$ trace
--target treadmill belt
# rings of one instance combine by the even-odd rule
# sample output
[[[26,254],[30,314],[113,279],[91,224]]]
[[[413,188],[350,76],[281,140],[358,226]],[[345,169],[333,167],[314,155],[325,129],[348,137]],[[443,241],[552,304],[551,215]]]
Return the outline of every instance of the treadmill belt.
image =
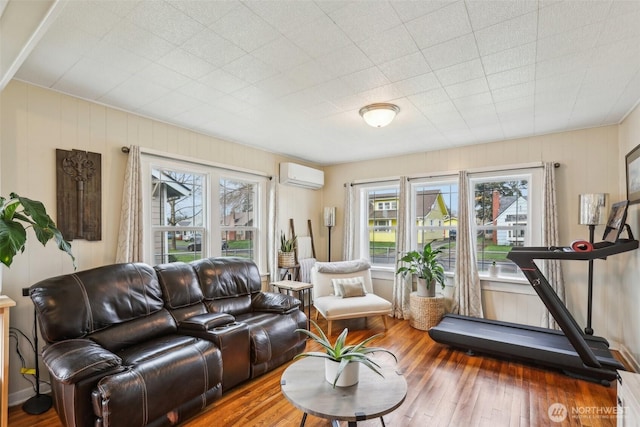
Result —
[[[584,364],[567,338],[560,332],[553,330],[503,322],[494,322],[487,320],[455,315],[446,315],[438,325],[429,330],[430,336],[437,342],[468,350],[522,360],[534,363],[557,368],[583,376],[592,376],[598,379],[604,379],[611,380],[615,379],[617,369],[624,369],[620,362],[615,359],[609,350],[607,341],[598,337],[589,337],[585,339],[591,350],[602,367],[589,367]]]

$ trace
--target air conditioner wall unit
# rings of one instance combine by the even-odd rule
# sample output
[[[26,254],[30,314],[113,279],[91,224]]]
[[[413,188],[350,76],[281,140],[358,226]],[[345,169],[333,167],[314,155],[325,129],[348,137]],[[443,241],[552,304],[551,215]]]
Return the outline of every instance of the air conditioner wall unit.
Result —
[[[282,184],[301,187],[311,189],[319,189],[323,187],[324,183],[324,172],[320,170],[294,163],[288,162],[280,163],[280,183]]]

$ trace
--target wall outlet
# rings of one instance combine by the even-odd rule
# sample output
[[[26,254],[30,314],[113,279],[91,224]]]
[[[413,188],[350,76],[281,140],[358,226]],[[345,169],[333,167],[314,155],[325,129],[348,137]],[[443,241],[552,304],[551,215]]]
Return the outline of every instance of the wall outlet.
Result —
[[[29,295],[29,288],[22,288],[22,296],[24,297],[28,297]]]

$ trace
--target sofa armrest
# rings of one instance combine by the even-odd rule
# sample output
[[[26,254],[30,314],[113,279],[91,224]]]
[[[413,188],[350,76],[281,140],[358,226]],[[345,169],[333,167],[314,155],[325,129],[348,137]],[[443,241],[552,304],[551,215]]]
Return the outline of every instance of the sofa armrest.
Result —
[[[253,295],[252,302],[252,311],[273,312],[284,314],[299,309],[301,302],[299,299],[289,295],[271,292],[260,292]]]
[[[67,384],[74,384],[85,379],[99,374],[104,375],[115,373],[123,370],[121,358],[93,341],[86,339],[72,339],[58,342],[45,347],[43,351],[43,360],[51,375],[61,382]]]
[[[235,322],[235,318],[231,314],[223,313],[204,313],[206,314],[195,315],[180,322],[178,329],[184,331],[206,331]]]

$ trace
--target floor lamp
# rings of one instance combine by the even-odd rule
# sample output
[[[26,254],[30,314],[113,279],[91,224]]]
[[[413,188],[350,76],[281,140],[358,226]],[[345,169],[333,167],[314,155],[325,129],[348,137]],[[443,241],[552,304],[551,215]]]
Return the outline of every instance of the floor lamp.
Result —
[[[594,244],[594,233],[596,225],[602,224],[605,220],[606,211],[607,193],[598,193],[596,194],[579,194],[579,224],[589,226],[589,243]],[[593,259],[588,260],[588,290],[587,313],[587,324],[584,332],[588,335],[593,335],[592,322],[592,305],[593,283]]]
[[[324,224],[328,229],[328,261],[331,262],[331,229],[335,224],[336,207],[324,207]]]

